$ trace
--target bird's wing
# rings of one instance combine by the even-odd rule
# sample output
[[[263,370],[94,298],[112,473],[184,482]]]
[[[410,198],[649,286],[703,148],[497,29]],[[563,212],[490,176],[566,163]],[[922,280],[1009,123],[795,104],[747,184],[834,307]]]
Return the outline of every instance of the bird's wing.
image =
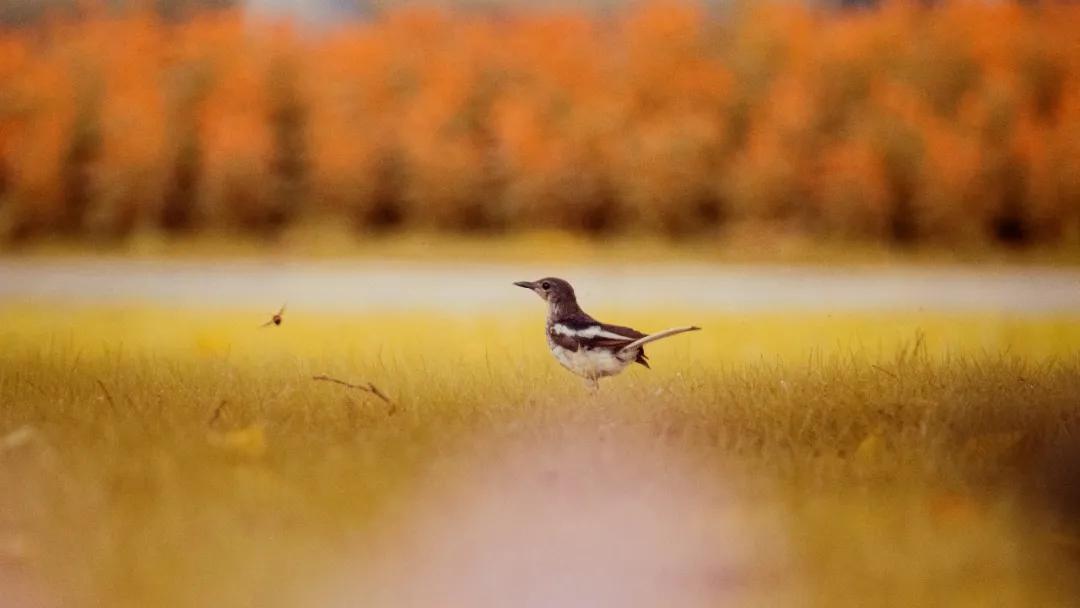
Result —
[[[553,343],[567,350],[575,352],[579,350],[580,345],[576,337],[567,334],[560,330],[560,325],[553,325],[548,332],[550,338]]]
[[[622,347],[646,335],[629,328],[603,324],[598,322],[586,323],[570,321],[553,323],[549,332],[553,341],[565,348],[576,351],[581,347],[586,348],[609,347]]]
[[[628,327],[606,324],[601,324],[602,330],[608,334],[614,334],[623,337],[633,339],[638,339],[646,336],[647,334]]]
[[[266,327],[273,324],[273,320],[271,318],[271,320],[264,323],[259,326],[260,328],[265,327]]]
[[[283,304],[277,314],[277,316],[279,316],[283,315],[286,310],[287,304]]]

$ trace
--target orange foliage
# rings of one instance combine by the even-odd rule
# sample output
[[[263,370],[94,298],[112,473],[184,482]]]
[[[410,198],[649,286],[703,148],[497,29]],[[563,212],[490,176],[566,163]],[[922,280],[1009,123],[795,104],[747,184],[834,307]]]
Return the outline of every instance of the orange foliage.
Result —
[[[907,2],[887,3],[875,11],[828,13],[790,4],[749,6],[721,15],[693,3],[664,0],[603,17],[573,10],[492,15],[410,7],[318,32],[231,12],[210,13],[172,24],[144,11],[0,32],[0,229],[11,238],[52,231],[121,236],[142,225],[182,228],[218,224],[273,231],[303,214],[341,216],[362,229],[429,227],[452,230],[499,230],[546,226],[588,231],[639,230],[677,234],[716,231],[726,222],[774,223],[809,233],[891,240],[1054,240],[1080,230],[1080,46],[1075,44],[1080,8],[1066,3],[1037,6],[959,1],[928,10]]]

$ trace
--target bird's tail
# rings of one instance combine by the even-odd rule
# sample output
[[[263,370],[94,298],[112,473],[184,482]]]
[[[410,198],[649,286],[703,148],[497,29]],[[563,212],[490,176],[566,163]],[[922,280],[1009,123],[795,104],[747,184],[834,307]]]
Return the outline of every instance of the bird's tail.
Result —
[[[672,328],[657,332],[638,339],[628,344],[619,350],[624,351],[631,350],[642,346],[648,343],[679,334],[687,332],[700,330],[702,328],[695,326],[685,326],[681,327]]]

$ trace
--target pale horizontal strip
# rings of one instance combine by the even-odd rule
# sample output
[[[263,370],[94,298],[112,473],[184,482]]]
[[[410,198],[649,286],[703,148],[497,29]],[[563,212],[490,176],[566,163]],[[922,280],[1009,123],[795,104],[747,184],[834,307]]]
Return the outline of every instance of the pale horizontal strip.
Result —
[[[1030,313],[1063,312],[1080,313],[1080,269],[1040,267],[864,267],[854,268],[708,265],[704,264],[544,267],[526,264],[445,264],[341,260],[330,262],[300,261],[132,261],[112,259],[0,259],[0,303],[128,303],[134,301],[184,308],[232,307],[273,311],[287,300],[291,310],[358,312],[376,310],[429,310],[464,313],[513,311],[543,313],[543,303],[511,283],[525,276],[562,276],[574,285],[583,308],[602,318],[607,310],[658,308],[693,308],[732,312],[767,311],[973,311]]]

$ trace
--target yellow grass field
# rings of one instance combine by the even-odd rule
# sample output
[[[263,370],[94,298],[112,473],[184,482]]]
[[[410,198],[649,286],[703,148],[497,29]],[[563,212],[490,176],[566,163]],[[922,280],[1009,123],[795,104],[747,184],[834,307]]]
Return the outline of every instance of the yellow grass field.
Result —
[[[649,590],[671,589],[671,605],[948,606],[1066,606],[1075,601],[1080,544],[1077,527],[1080,438],[1080,317],[1006,317],[987,315],[722,315],[683,311],[596,311],[649,330],[686,319],[706,330],[649,346],[653,369],[633,368],[591,395],[546,353],[537,316],[504,315],[485,320],[428,314],[338,316],[289,311],[281,327],[259,328],[262,313],[177,311],[133,306],[122,308],[10,307],[0,310],[0,596],[24,606],[403,606],[440,598],[439,605],[527,605],[523,597],[499,596],[471,566],[517,562],[521,552],[540,551],[527,564],[577,563],[573,554],[545,561],[544,531],[581,517],[581,550],[602,573],[605,560],[662,573]],[[386,397],[312,378],[321,374],[378,390]],[[607,525],[616,541],[608,554],[596,548],[613,538],[588,536]],[[625,561],[643,547],[660,562]],[[507,566],[510,580],[534,580]],[[538,500],[520,487],[545,490]]]

